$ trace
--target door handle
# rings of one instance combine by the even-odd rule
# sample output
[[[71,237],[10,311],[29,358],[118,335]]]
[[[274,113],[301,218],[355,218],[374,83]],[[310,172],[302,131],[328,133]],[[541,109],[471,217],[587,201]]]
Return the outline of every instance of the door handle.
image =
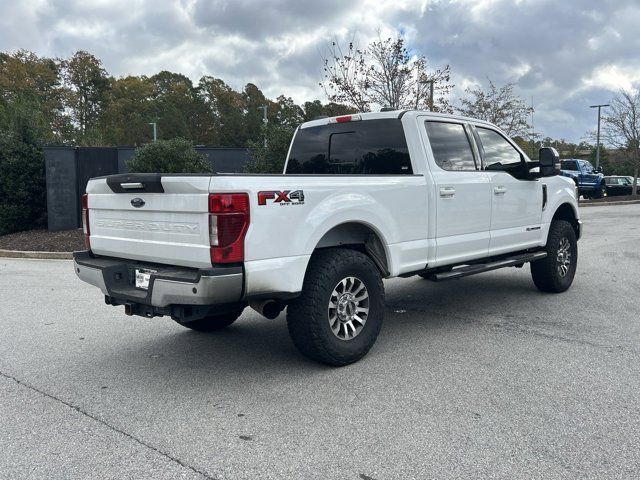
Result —
[[[454,196],[455,194],[455,188],[451,187],[441,187],[439,190],[440,197],[445,198],[450,198]]]
[[[507,190],[506,188],[502,186],[497,186],[499,187],[494,187],[494,194],[497,195],[503,195],[505,194]]]

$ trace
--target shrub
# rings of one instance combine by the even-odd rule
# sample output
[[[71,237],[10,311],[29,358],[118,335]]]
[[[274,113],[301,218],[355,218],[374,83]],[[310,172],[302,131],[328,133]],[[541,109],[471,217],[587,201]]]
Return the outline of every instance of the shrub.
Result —
[[[46,218],[46,193],[44,155],[41,149],[33,145],[21,142],[15,142],[10,139],[2,138],[0,144],[0,235],[36,228],[43,228]]]
[[[42,227],[46,224],[46,190],[44,154],[41,145],[45,137],[44,123],[36,102],[17,97],[8,102],[0,100],[0,235]]]
[[[134,156],[127,162],[127,166],[130,172],[141,173],[212,173],[213,170],[207,156],[199,153],[195,149],[191,141],[181,138],[175,138],[170,140],[159,140],[136,149]]]

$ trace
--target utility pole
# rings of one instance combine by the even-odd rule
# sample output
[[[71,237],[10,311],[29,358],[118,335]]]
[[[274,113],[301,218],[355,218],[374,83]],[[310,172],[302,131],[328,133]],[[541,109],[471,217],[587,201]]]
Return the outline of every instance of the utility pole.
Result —
[[[149,125],[151,125],[153,128],[153,142],[156,142],[157,140],[157,123],[155,122],[150,122]]]
[[[434,80],[428,80],[424,82],[429,84],[429,92],[430,90],[428,106],[429,104],[429,110],[433,112],[434,108]]]
[[[265,127],[264,143],[264,147],[267,148],[267,137],[266,126],[268,122],[267,113],[267,105],[263,105],[259,107],[258,108],[258,109],[263,111],[263,123]]]
[[[601,108],[611,106],[608,104],[601,104],[597,105],[593,105],[589,108],[597,108],[598,110],[597,136],[596,159],[596,171],[599,167],[600,159],[600,135],[601,113]]]
[[[535,148],[535,137],[534,116],[534,104],[533,95],[531,98],[531,153],[533,159],[536,155]]]

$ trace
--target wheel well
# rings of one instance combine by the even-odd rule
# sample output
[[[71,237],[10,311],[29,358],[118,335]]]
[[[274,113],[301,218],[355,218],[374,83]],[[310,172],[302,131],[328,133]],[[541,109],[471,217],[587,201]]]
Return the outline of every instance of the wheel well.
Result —
[[[350,222],[335,226],[332,229],[325,233],[316,246],[315,250],[340,246],[340,247],[356,249],[369,256],[374,262],[384,277],[389,276],[389,266],[384,244],[381,239],[378,233],[370,227],[364,224],[355,222]]]
[[[569,222],[573,227],[577,235],[579,235],[579,228],[578,221],[573,208],[569,203],[565,203],[560,205],[554,214],[552,220],[563,220]]]

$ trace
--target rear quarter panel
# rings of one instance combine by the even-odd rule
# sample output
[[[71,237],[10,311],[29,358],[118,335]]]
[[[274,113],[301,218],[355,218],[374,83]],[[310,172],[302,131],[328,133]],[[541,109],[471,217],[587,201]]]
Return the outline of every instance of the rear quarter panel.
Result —
[[[290,175],[228,176],[220,175],[211,178],[210,192],[248,192],[250,199],[250,223],[245,242],[245,267],[247,275],[247,294],[259,294],[271,291],[294,292],[300,291],[309,259],[321,238],[334,227],[345,223],[354,222],[366,225],[377,233],[385,247],[391,275],[422,268],[426,265],[428,228],[427,223],[428,200],[425,179],[422,175],[359,176],[311,175]],[[263,206],[258,204],[258,191],[290,191],[304,191],[304,202],[267,200]]]

